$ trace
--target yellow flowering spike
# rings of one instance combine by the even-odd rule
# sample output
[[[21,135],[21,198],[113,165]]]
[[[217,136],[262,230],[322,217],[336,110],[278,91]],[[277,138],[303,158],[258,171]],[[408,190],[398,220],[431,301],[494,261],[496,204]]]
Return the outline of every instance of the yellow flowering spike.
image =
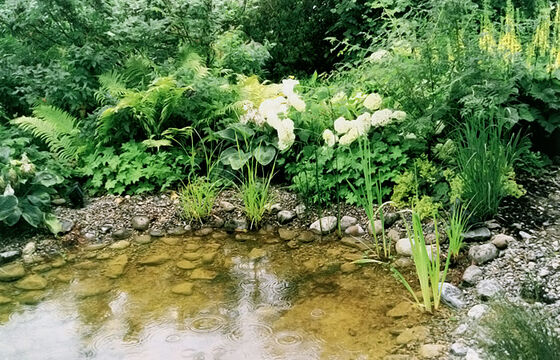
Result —
[[[548,53],[550,49],[550,31],[551,33],[550,7],[544,6],[540,9],[538,23],[533,36],[532,41],[527,51],[527,60],[530,65],[534,63],[539,57],[545,57]]]
[[[517,36],[516,32],[515,9],[513,5],[511,0],[508,0],[506,8],[506,14],[503,25],[502,34],[498,43],[498,49],[502,54],[505,60],[509,62],[513,62],[515,55],[521,52],[522,48],[521,44]]]
[[[479,39],[479,48],[489,53],[493,53],[496,49],[497,45],[494,35],[495,31],[493,24],[490,18],[488,5],[485,1],[484,13],[483,17],[481,21],[481,27]]]

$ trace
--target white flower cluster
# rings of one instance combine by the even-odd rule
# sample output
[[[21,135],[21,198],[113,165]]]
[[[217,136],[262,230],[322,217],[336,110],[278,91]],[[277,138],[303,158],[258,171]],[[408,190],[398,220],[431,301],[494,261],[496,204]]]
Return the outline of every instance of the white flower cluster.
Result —
[[[295,140],[294,127],[294,122],[290,119],[286,117],[291,106],[301,112],[305,110],[306,106],[305,102],[294,92],[294,87],[300,82],[292,79],[283,80],[279,88],[280,92],[277,97],[264,100],[257,109],[252,101],[245,101],[243,105],[244,114],[240,118],[240,122],[244,124],[251,122],[262,128],[266,123],[277,131],[278,139],[278,147],[281,151],[289,148]]]
[[[368,110],[377,110],[373,114],[366,112],[360,115],[354,120],[347,120],[343,117],[336,119],[334,123],[334,129],[336,134],[328,129],[323,132],[323,138],[328,147],[334,146],[337,142],[341,145],[349,145],[362,136],[367,135],[371,127],[382,127],[387,125],[394,121],[403,121],[406,117],[406,113],[402,111],[395,111],[388,109],[378,110],[382,102],[382,98],[377,94],[371,94],[365,97],[363,104]]]

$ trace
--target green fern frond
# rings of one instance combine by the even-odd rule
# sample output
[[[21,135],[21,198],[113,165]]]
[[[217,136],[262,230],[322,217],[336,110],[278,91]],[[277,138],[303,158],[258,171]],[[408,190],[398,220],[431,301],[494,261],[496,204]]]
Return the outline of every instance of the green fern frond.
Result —
[[[100,88],[96,91],[95,96],[96,100],[100,103],[105,103],[108,96],[113,97],[111,98],[116,99],[127,93],[128,89],[127,90],[126,82],[124,76],[113,71],[100,75],[98,80],[100,84]]]
[[[158,75],[157,67],[155,63],[151,60],[144,56],[138,55],[137,56],[133,56],[128,59],[125,64],[125,69],[123,70],[123,74],[126,78],[128,83],[133,86],[138,87],[144,87],[152,81],[154,77]]]
[[[33,112],[36,117],[22,117],[12,120],[12,123],[27,131],[31,132],[34,136],[45,142],[51,151],[57,155],[60,159],[67,160],[76,160],[82,148],[78,144],[79,130],[77,127],[77,120],[69,114],[55,107],[46,105],[38,105]]]
[[[209,69],[205,66],[203,58],[198,54],[189,48],[183,48],[180,54],[180,58],[178,72],[183,71],[187,71],[193,73],[195,77],[200,78],[206,77],[209,73]]]

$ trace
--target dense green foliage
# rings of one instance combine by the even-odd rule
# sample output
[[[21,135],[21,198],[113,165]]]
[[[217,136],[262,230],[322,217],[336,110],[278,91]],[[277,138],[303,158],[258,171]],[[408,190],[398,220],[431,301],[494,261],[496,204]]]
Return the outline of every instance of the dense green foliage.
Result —
[[[524,193],[514,181],[518,163],[531,170],[548,162],[538,153],[530,150],[526,135],[533,133],[547,137],[560,128],[560,9],[546,1],[370,0],[348,1],[316,0],[98,0],[91,2],[72,0],[5,0],[0,7],[0,114],[3,136],[3,180],[0,193],[14,193],[22,199],[43,181],[36,174],[65,170],[62,177],[83,183],[90,193],[134,194],[180,188],[183,181],[210,176],[219,183],[242,182],[252,223],[259,223],[271,181],[288,185],[310,204],[319,207],[342,201],[369,208],[375,186],[379,191],[377,205],[391,198],[399,207],[414,207],[420,218],[430,217],[460,199],[476,220],[494,216],[503,197]],[[36,209],[24,204],[25,211],[17,210],[12,197],[4,203],[3,222],[14,223],[18,214],[34,226],[44,223]],[[11,176],[27,159],[37,169],[33,175]],[[31,204],[47,214],[49,202],[45,196]],[[255,171],[247,178],[250,166],[259,167],[258,175],[274,174],[274,179],[259,180]],[[20,131],[40,139],[41,148]],[[48,193],[58,182],[43,184]]]

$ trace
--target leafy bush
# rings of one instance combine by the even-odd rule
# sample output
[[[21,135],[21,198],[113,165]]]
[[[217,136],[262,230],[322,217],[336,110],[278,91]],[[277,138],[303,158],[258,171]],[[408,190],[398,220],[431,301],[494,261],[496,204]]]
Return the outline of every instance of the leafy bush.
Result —
[[[554,320],[554,316],[547,315],[535,308],[506,303],[493,305],[493,313],[485,322],[489,337],[485,347],[489,358],[497,360],[505,358],[515,360],[551,360],[556,359],[560,350],[560,335],[556,329],[557,324]]]
[[[50,211],[51,205],[51,195],[56,193],[55,187],[63,182],[63,177],[58,174],[59,167],[50,153],[39,150],[32,142],[30,138],[24,136],[18,131],[0,126],[0,221],[8,226],[12,226],[23,220],[28,224],[34,227],[44,226],[56,234],[59,230],[60,224]]]
[[[221,35],[217,40],[214,46],[217,54],[217,66],[221,68],[231,70],[236,74],[253,75],[262,75],[265,64],[270,58],[269,47],[272,47],[267,44],[263,45],[253,41],[248,41],[244,33],[238,30],[232,30]]]
[[[104,192],[116,194],[128,193],[135,194],[165,190],[183,179],[188,172],[189,159],[183,151],[177,150],[166,151],[162,150],[153,152],[144,144],[131,141],[123,144],[118,150],[112,147],[101,147],[94,152],[84,157],[84,167],[78,170],[81,175],[89,177],[86,184],[92,194],[98,194]]]

